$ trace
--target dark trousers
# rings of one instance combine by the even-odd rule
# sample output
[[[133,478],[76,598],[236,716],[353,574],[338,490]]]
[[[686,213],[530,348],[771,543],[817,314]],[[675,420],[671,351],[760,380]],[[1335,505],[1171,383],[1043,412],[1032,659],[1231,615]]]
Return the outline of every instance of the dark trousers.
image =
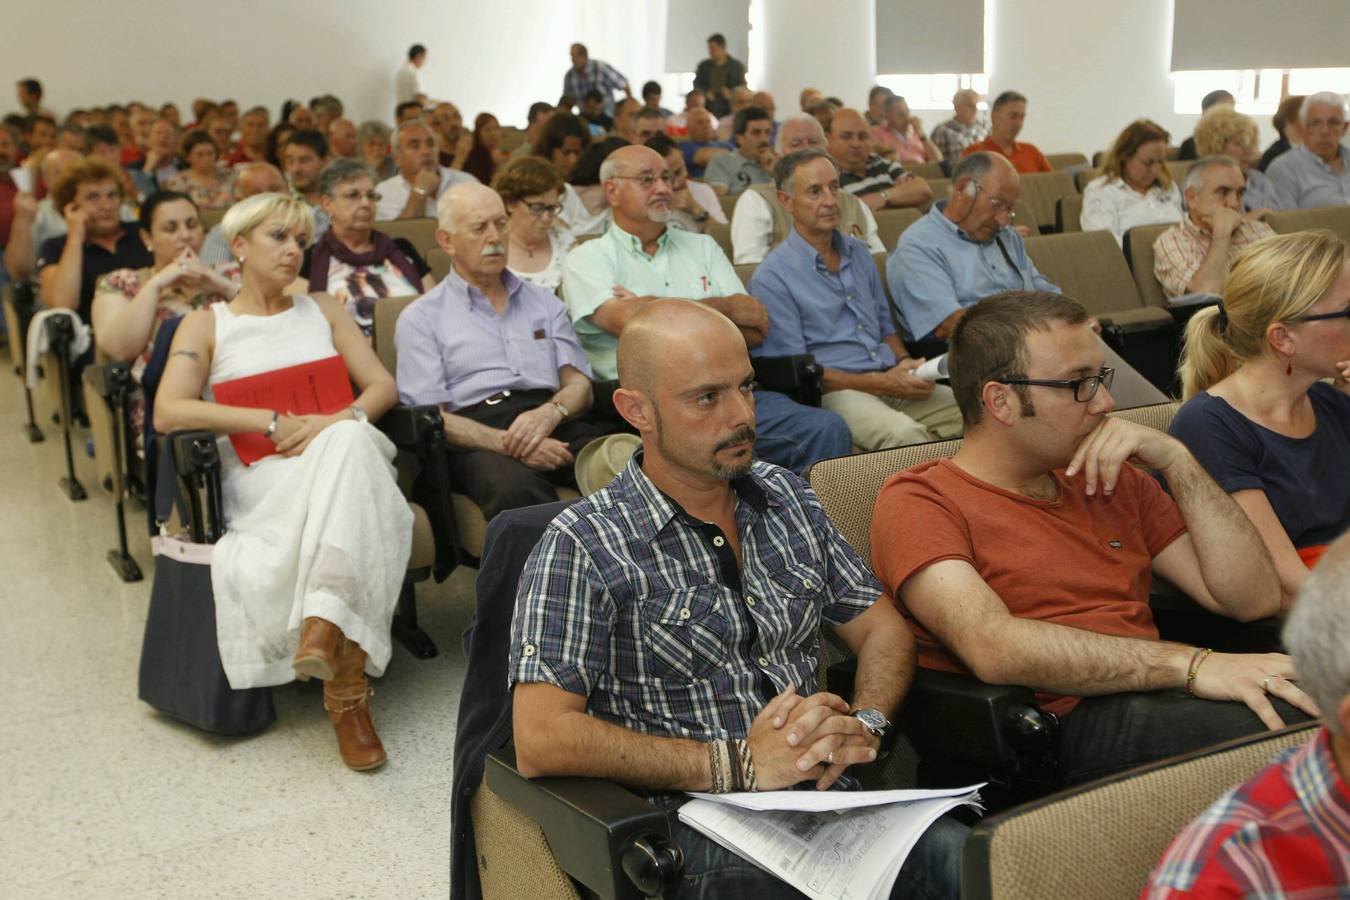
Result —
[[[1131,692],[1085,698],[1061,720],[1060,773],[1065,785],[1086,781],[1137,766],[1261,732],[1266,725],[1242,702],[1203,700],[1177,690],[1150,692]],[[1310,716],[1274,696],[1268,698],[1286,725],[1310,721]]]
[[[481,508],[488,521],[504,510],[553,502],[558,499],[556,486],[577,488],[573,466],[566,465],[549,472],[538,471],[507,455],[487,450],[451,450],[448,455],[448,468],[455,490],[468,496]],[[497,404],[480,403],[454,413],[491,427],[506,430],[518,415],[549,402],[554,392],[540,390],[515,392]],[[574,456],[590,441],[619,429],[591,419],[584,415],[560,424],[550,436],[568,445]]]

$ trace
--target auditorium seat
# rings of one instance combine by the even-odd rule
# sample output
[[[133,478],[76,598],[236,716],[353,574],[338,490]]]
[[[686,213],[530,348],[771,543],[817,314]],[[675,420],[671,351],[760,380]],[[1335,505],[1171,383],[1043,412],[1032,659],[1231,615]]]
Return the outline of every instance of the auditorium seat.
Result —
[[[1027,227],[1031,236],[1041,233],[1044,226],[1053,226],[1053,222],[1043,222],[1038,218],[1032,205],[1024,198],[1019,198],[1014,206],[1012,224]]]
[[[215,208],[213,209],[203,209],[199,211],[199,218],[204,231],[209,232],[213,227],[221,222],[228,208]]]
[[[1025,174],[1021,176],[1021,198],[1028,203],[1037,222],[1047,225],[1056,222],[1055,213],[1057,200],[1062,196],[1075,194],[1077,190],[1072,177],[1065,172],[1037,173]]]
[[[1056,230],[1060,233],[1077,232],[1081,231],[1081,216],[1083,205],[1083,199],[1081,194],[1072,194],[1059,197],[1056,207]]]
[[[1026,239],[1027,251],[1038,270],[1067,295],[1081,302],[1092,315],[1109,319],[1126,330],[1173,326],[1172,318],[1165,310],[1144,306],[1123,255],[1108,231],[1081,232],[1042,236]]]
[[[1072,166],[1088,166],[1088,158],[1085,154],[1079,153],[1052,153],[1046,155],[1046,159],[1057,172],[1068,168]]]
[[[1177,185],[1179,191],[1187,172],[1197,160],[1182,160],[1170,159],[1165,163],[1173,180]]]
[[[44,435],[36,423],[32,392],[27,385],[26,350],[26,339],[29,323],[36,310],[36,303],[33,290],[28,283],[17,284],[11,281],[5,284],[0,294],[10,358],[14,373],[20,381],[25,399],[27,419],[24,425],[25,434],[30,444],[44,441]]]
[[[888,252],[894,250],[902,232],[919,219],[923,214],[917,209],[886,209],[873,213],[876,221],[878,238]]]
[[[729,260],[735,258],[730,233],[730,225],[710,220],[706,224],[705,235],[712,237],[725,254]]]
[[[431,271],[433,277],[438,284],[449,274],[452,264],[450,254],[438,246],[426,255],[425,260]]]
[[[1167,295],[1155,274],[1154,267],[1155,258],[1154,245],[1159,236],[1171,228],[1172,224],[1158,224],[1134,227],[1125,235],[1125,244],[1126,254],[1138,292],[1146,305],[1165,309],[1169,308]]]
[[[1138,898],[1172,838],[1228,791],[1260,771],[1279,751],[1306,743],[1316,734],[1316,725],[1307,723],[1257,734],[1081,785],[987,818],[976,824],[964,848],[961,895],[966,900],[1077,900],[1087,897]]]
[[[904,170],[909,173],[928,180],[939,180],[948,177],[939,162],[924,162],[922,163],[902,163]]]
[[[438,227],[437,219],[430,217],[377,221],[374,225],[374,229],[388,235],[392,238],[406,238],[425,260],[428,254],[437,247],[435,233]]]
[[[1267,216],[1266,221],[1276,233],[1283,234],[1312,229],[1328,229],[1344,240],[1350,241],[1350,206],[1333,206],[1303,209],[1276,211]]]
[[[1096,166],[1078,171],[1074,176],[1075,186],[1080,193],[1086,188],[1087,184],[1094,180],[1102,174],[1101,168]]]
[[[501,134],[499,148],[502,152],[510,153],[524,143],[526,139],[526,135],[525,130],[515,126],[502,125],[501,128]]]
[[[719,203],[724,215],[729,223],[733,216],[736,203],[741,195],[722,194],[718,196]]]

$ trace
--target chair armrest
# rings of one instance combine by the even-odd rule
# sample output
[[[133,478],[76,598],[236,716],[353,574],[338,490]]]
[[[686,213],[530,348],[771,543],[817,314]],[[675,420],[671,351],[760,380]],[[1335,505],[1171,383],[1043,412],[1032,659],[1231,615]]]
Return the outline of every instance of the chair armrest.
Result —
[[[83,371],[83,379],[95,392],[100,397],[111,402],[115,395],[124,395],[131,386],[130,364],[115,362],[89,365]]]
[[[618,379],[592,381],[592,404],[589,412],[595,417],[607,422],[625,422],[612,401],[614,393],[619,387]]]
[[[785,394],[803,405],[820,406],[823,370],[816,362],[812,354],[797,355],[773,357],[752,357],[752,362],[756,380],[761,388]]]
[[[193,541],[200,543],[214,543],[224,532],[222,505],[221,463],[215,434],[202,430],[181,430],[172,432],[165,437],[169,459],[173,467],[175,487],[181,501],[179,508],[184,513]]]
[[[434,577],[438,582],[443,581],[458,564],[458,538],[452,496],[454,488],[450,480],[446,459],[448,451],[440,407],[433,405],[411,405],[397,404],[386,412],[375,424],[397,447],[415,455],[419,471],[411,486],[410,499],[422,507],[429,519],[435,544]]]
[[[486,756],[486,780],[492,791],[539,825],[560,868],[604,900],[621,900],[668,894],[678,885],[683,866],[682,852],[672,840],[666,813],[614,782],[599,779],[556,777],[528,779],[515,768],[514,748],[509,746]]]
[[[441,440],[443,436],[443,422],[439,408],[434,405],[423,405],[413,406],[398,404],[385,412],[375,424],[396,446],[405,449],[417,449]]]

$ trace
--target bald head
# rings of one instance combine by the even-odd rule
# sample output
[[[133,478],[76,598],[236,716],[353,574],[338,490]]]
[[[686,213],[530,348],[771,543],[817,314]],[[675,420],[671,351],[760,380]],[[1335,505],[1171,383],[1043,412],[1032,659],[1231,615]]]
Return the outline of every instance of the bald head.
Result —
[[[696,383],[707,377],[709,361],[743,358],[748,367],[748,357],[744,337],[729,318],[706,304],[682,299],[659,299],[648,302],[628,320],[620,335],[617,351],[617,363],[620,386],[652,397],[658,386],[665,392],[679,392],[684,382]]]
[[[490,188],[477,182],[456,184],[442,194],[437,203],[439,229],[436,234],[437,243],[450,254],[455,271],[472,284],[484,290],[484,285],[498,282],[506,265],[506,241],[507,217],[501,197]]]
[[[47,152],[43,157],[39,165],[39,170],[43,183],[50,188],[66,168],[79,162],[83,159],[82,155],[76,151],[64,148],[59,148]]]
[[[234,198],[239,200],[262,193],[284,193],[286,189],[286,182],[280,170],[270,163],[259,161],[244,164],[236,168],[236,177],[234,189]]]
[[[600,176],[607,202],[611,209],[614,225],[632,234],[643,234],[654,228],[652,235],[658,234],[670,217],[671,187],[665,161],[657,152],[643,145],[631,145],[617,149],[607,157],[600,167]]]
[[[697,142],[703,142],[712,140],[714,136],[713,117],[705,108],[690,109],[686,114],[686,122],[688,130],[689,140]]]
[[[486,216],[499,212],[504,216],[504,205],[499,195],[492,189],[478,182],[461,182],[452,186],[442,195],[437,204],[438,220],[439,227],[454,235],[457,226],[471,220],[476,212]]]

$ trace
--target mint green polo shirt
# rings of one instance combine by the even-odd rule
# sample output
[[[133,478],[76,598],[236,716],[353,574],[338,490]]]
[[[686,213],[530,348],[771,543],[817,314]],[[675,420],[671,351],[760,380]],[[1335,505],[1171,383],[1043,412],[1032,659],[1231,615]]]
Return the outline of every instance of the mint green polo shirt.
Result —
[[[562,291],[573,325],[590,361],[595,379],[617,379],[616,353],[618,338],[593,324],[589,317],[605,302],[614,297],[614,285],[619,285],[636,295],[699,300],[745,293],[745,289],[726,255],[711,237],[668,227],[659,240],[655,256],[644,254],[639,238],[612,224],[604,235],[581,244],[566,255]]]

